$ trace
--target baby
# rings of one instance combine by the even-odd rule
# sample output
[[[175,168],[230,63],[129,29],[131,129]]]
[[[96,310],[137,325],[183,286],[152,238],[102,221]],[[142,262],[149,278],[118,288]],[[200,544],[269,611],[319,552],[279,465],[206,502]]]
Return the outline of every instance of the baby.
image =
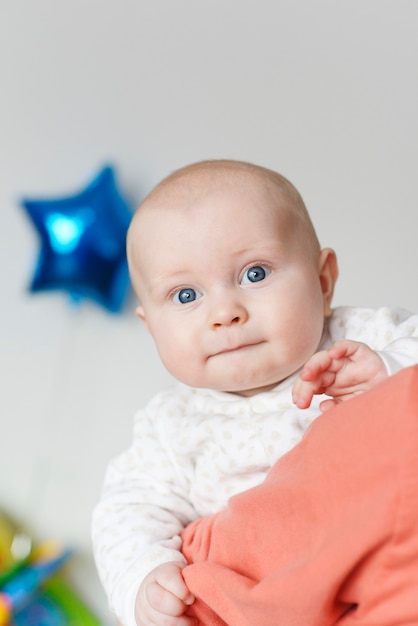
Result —
[[[102,497],[93,515],[93,540],[96,562],[112,608],[124,626],[174,625],[188,626],[196,622],[185,613],[194,600],[183,581],[182,570],[186,563],[181,551],[180,533],[192,520],[221,510],[232,495],[259,484],[277,459],[299,442],[309,424],[324,409],[369,389],[396,371],[418,362],[418,317],[399,309],[330,308],[338,271],[335,251],[321,247],[301,196],[291,183],[276,172],[247,163],[226,160],[201,162],[184,168],[164,179],[145,199],[134,216],[128,234],[127,250],[132,282],[140,303],[136,311],[152,335],[164,366],[180,382],[177,388],[161,393],[136,415],[133,445],[109,465]]]

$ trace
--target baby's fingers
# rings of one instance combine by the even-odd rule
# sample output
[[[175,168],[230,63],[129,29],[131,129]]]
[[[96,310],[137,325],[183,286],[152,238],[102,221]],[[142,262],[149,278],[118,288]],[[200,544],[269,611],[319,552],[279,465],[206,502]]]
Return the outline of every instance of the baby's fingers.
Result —
[[[322,350],[312,355],[310,359],[306,362],[301,372],[300,377],[303,381],[308,381],[313,382],[319,378],[323,373],[331,369],[333,359],[330,355],[329,350]]]
[[[321,372],[314,380],[305,380],[300,377],[295,381],[292,391],[292,398],[297,407],[302,409],[307,408],[310,406],[313,396],[317,394],[325,393],[325,390],[335,381],[335,374],[332,372]]]
[[[171,562],[160,565],[149,573],[142,583],[137,595],[135,610],[136,622],[142,626],[191,626],[196,623],[195,618],[185,615],[188,605],[193,603],[194,599],[184,582],[181,570],[185,567],[185,563]]]
[[[183,602],[184,604],[191,605],[194,601],[194,597],[190,593],[184,581],[181,571],[186,565],[183,563],[179,563],[173,562],[165,564],[162,567],[155,570],[155,576],[156,580],[161,586]]]
[[[183,601],[165,589],[157,582],[153,582],[148,585],[146,591],[146,598],[150,607],[154,610],[165,615],[174,616],[179,616],[183,614],[185,609]]]
[[[312,400],[313,394],[312,386],[309,383],[302,381],[300,377],[294,382],[292,390],[292,399],[294,403],[297,407],[301,409],[308,408],[310,405]]]
[[[330,356],[333,360],[337,360],[348,359],[354,355],[361,349],[365,347],[362,343],[344,339],[337,342],[330,348],[328,352]]]
[[[338,405],[341,401],[336,399],[330,398],[320,402],[320,409],[323,413],[324,412]]]
[[[148,626],[152,625],[157,626],[194,626],[197,622],[196,618],[185,615],[185,603],[155,582],[148,586],[146,594],[147,600],[147,607],[144,612],[138,611],[137,616],[137,621],[139,618],[139,623]]]
[[[293,402],[300,408],[308,408],[311,403],[313,395],[321,393],[334,382],[335,376],[334,372],[330,371],[332,359],[327,351],[320,351],[312,356],[305,365],[302,370],[300,375],[294,384],[292,392]]]

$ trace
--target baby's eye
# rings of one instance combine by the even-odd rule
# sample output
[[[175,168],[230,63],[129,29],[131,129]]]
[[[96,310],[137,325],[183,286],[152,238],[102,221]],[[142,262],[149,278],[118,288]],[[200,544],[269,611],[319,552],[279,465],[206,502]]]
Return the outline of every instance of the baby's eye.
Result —
[[[192,288],[183,288],[176,292],[173,297],[173,302],[177,304],[184,304],[189,303],[194,301],[202,296],[202,294],[196,290]]]
[[[241,280],[241,283],[244,284],[259,282],[266,278],[270,271],[267,267],[255,265],[246,270]]]

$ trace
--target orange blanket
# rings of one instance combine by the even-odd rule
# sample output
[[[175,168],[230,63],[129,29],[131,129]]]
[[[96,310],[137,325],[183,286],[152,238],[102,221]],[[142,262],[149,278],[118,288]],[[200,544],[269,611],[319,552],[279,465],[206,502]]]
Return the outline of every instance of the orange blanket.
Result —
[[[191,611],[206,626],[352,626],[418,626],[418,365],[403,371],[369,392],[342,404],[322,415],[313,423],[300,444],[278,461],[260,486],[233,497],[225,511],[191,524],[183,533],[183,551],[190,564],[183,572],[188,586],[197,599]]]

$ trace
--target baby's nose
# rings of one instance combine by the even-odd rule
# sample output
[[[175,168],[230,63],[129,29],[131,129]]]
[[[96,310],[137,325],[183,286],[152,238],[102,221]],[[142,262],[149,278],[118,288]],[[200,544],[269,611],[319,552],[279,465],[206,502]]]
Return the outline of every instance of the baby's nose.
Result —
[[[248,318],[248,313],[244,305],[238,300],[222,300],[213,308],[210,320],[210,324],[213,329],[225,326],[231,326],[237,324],[242,324],[246,322]]]

